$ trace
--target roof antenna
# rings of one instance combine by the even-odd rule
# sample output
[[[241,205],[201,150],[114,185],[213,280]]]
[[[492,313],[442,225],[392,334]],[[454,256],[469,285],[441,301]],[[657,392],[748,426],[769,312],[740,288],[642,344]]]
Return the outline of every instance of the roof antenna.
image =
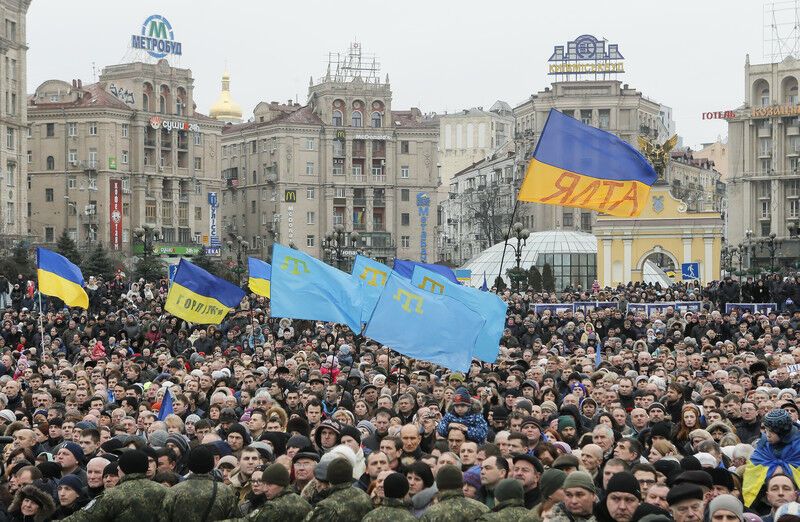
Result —
[[[92,62],[92,72],[93,82],[97,82],[97,78],[96,63],[94,62]]]

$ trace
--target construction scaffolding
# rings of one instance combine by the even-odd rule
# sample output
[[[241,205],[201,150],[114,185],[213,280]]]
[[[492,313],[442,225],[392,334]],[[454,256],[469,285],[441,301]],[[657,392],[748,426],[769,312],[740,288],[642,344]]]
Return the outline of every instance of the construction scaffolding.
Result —
[[[773,63],[781,61],[788,56],[800,59],[800,0],[788,0],[776,2],[768,2],[763,5],[763,54],[766,61]]]
[[[328,53],[328,63],[325,81],[342,82],[348,82],[358,78],[365,83],[380,84],[379,74],[380,70],[380,64],[374,54],[363,53],[360,42],[352,42],[347,53],[333,52]]]

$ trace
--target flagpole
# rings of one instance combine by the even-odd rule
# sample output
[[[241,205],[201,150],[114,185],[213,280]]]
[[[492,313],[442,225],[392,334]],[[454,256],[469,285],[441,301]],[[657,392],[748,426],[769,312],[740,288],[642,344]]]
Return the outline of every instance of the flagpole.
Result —
[[[519,204],[519,199],[516,199],[515,203],[510,220],[508,230],[505,236],[503,252],[501,257],[501,261],[499,270],[498,277],[502,277],[503,264],[508,242],[510,237],[511,230],[513,226],[515,215],[517,211]]]
[[[42,353],[41,351],[40,358],[44,354],[45,348],[44,336],[43,319],[42,296],[41,292],[37,290],[39,295],[38,297],[39,303],[39,322],[41,342],[41,347]]]

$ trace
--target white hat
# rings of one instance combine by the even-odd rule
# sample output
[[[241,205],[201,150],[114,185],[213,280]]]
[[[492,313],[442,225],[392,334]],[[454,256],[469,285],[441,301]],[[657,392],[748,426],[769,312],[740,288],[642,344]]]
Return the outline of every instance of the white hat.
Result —
[[[2,409],[4,410],[0,410],[0,418],[1,418],[9,423],[17,421],[16,416],[13,411],[12,411],[8,409]]]
[[[713,468],[717,467],[718,463],[715,457],[713,457],[710,453],[702,452],[697,452],[694,456],[700,463],[703,468]]]

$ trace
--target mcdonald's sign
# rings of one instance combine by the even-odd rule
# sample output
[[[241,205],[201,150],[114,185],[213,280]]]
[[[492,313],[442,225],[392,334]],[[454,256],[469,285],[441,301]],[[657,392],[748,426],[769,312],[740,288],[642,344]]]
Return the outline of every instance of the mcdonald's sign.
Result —
[[[293,203],[297,202],[297,199],[296,190],[286,190],[285,193],[285,197],[284,201],[288,203]]]

